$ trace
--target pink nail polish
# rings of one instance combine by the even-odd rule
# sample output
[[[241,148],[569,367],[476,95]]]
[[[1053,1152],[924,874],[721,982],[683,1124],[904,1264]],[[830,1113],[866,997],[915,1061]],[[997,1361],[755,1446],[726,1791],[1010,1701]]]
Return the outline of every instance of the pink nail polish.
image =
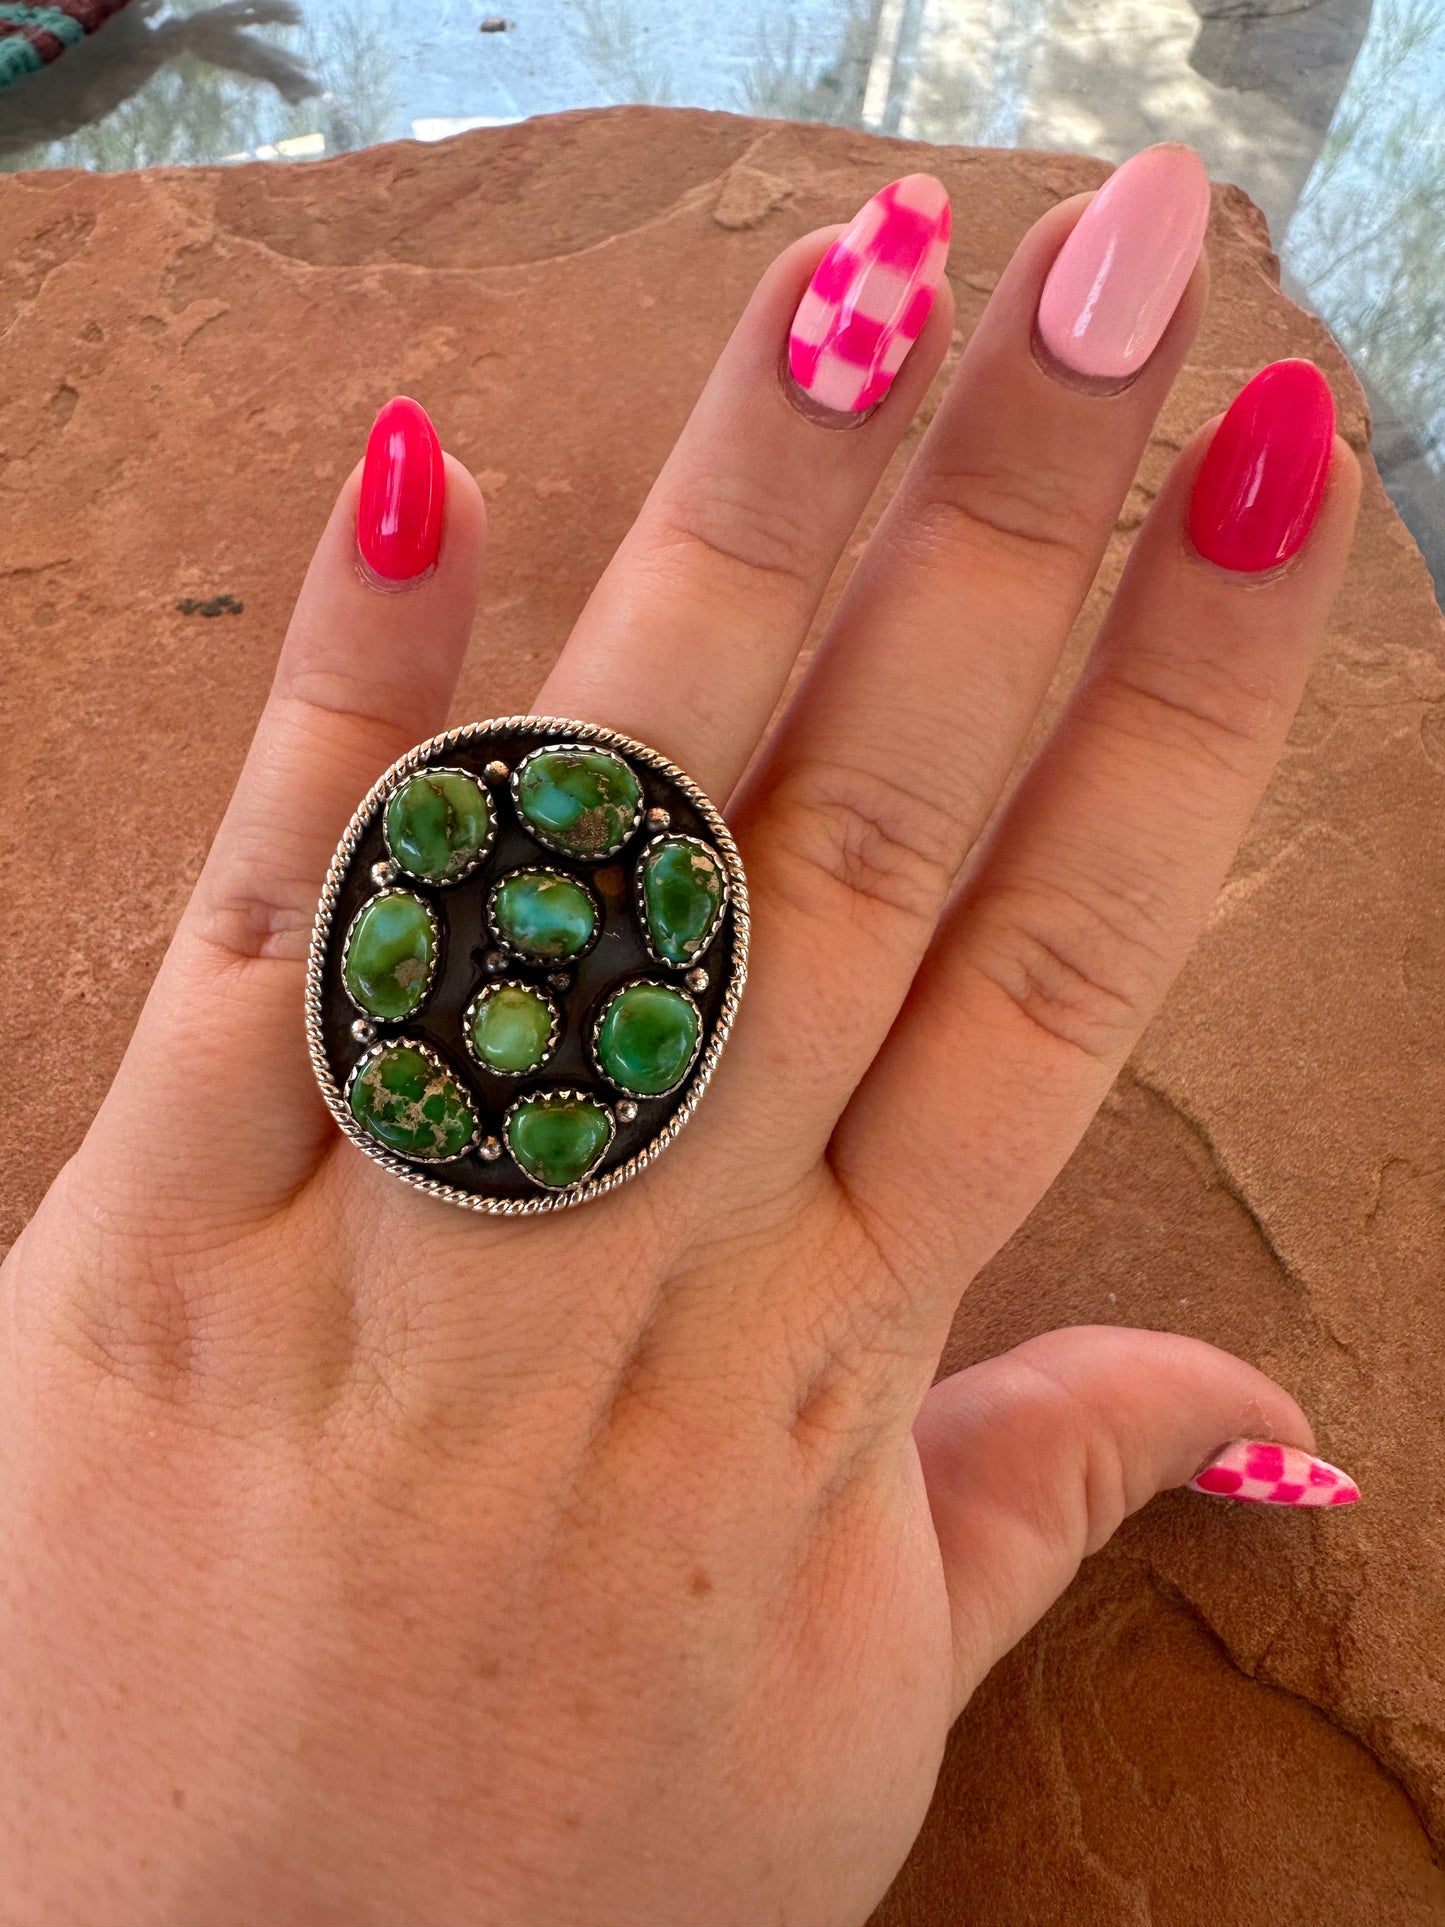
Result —
[[[415,400],[399,396],[386,404],[377,416],[368,439],[358,499],[357,542],[363,562],[377,581],[390,585],[414,580],[430,572],[439,558],[444,514],[445,466],[438,438],[427,414]]]
[[[1186,145],[1168,144],[1146,149],[1121,165],[1093,198],[1056,257],[1043,288],[1037,315],[1038,335],[1048,353],[1072,372],[1102,382],[1127,380],[1141,369],[1161,339],[1195,267],[1209,217],[1209,181],[1199,157]]]
[[[1299,1448],[1268,1442],[1241,1440],[1225,1445],[1189,1482],[1190,1490],[1250,1502],[1301,1507],[1317,1507],[1352,1504],[1360,1499],[1359,1487],[1343,1471]]]
[[[1324,498],[1334,446],[1335,414],[1331,390],[1320,372],[1309,362],[1291,358],[1265,367],[1240,391],[1219,425],[1199,467],[1192,490],[1187,523],[1189,538],[1200,555],[1219,567],[1236,573],[1255,574],[1281,566],[1302,548],[1316,520]]]
[[[892,183],[870,199],[826,252],[796,312],[789,336],[789,371],[796,386],[816,407],[845,415],[861,415],[883,399],[926,322],[944,272],[952,221],[946,189],[934,177],[915,173]]]

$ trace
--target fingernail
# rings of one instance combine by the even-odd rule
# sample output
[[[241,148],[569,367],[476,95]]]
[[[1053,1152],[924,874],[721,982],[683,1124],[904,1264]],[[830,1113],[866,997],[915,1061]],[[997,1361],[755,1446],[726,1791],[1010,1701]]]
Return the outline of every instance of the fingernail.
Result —
[[[1242,1440],[1225,1445],[1188,1483],[1192,1490],[1249,1502],[1302,1507],[1316,1507],[1352,1504],[1360,1499],[1359,1487],[1343,1471],[1299,1448],[1266,1442]]]
[[[1253,574],[1281,565],[1297,553],[1307,539],[1321,506],[1333,448],[1335,417],[1330,387],[1312,363],[1292,358],[1268,365],[1238,394],[1217,429],[1196,475],[1188,515],[1188,535],[1198,554],[1226,570]]]
[[[427,414],[415,400],[398,396],[380,409],[368,440],[358,502],[357,543],[364,564],[384,585],[412,581],[428,572],[437,562],[441,542],[445,488],[445,468],[438,438]]]
[[[1055,259],[1044,286],[1036,315],[1039,336],[1049,354],[1071,371],[1092,380],[1115,382],[1129,379],[1143,367],[1160,340],[1190,279],[1202,244],[1210,210],[1209,181],[1200,158],[1188,146],[1169,144],[1145,149],[1119,167],[1090,202]]]
[[[931,176],[916,173],[889,184],[869,200],[824,255],[796,312],[789,335],[788,364],[793,383],[817,408],[857,417],[882,401],[926,322],[944,272],[952,221],[946,188]]]

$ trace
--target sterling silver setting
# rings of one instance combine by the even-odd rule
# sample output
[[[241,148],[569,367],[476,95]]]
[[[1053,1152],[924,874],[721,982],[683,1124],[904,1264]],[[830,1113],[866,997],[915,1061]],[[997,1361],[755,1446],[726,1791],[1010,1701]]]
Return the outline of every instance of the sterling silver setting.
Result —
[[[645,812],[645,799],[640,795],[630,823],[622,836],[605,850],[593,852],[581,852],[554,838],[537,825],[528,821],[528,832],[543,846],[578,861],[601,864],[615,859],[632,839]],[[520,791],[528,766],[538,755],[611,748],[607,743],[576,741],[569,743],[546,744],[528,752],[511,772],[509,786],[514,804],[520,817]]]
[[[655,977],[634,977],[619,984],[609,993],[599,1009],[590,1028],[589,1047],[593,1065],[599,1077],[625,1098],[639,1104],[668,1097],[685,1083],[702,1048],[705,1031],[702,1015],[694,998],[680,984]],[[620,1083],[603,1067],[598,1046],[603,1024],[614,1003],[626,992],[643,985],[672,992],[691,1006],[698,1023],[697,1036],[686,1064],[675,1081],[660,1092],[642,1092]]]
[[[633,881],[635,909],[643,939],[649,954],[661,968],[689,972],[709,949],[726,916],[731,896],[731,881],[728,863],[722,852],[698,837],[677,833],[664,828],[661,833],[652,837],[639,851]],[[715,916],[706,934],[700,939],[692,956],[681,963],[675,963],[659,954],[652,941],[645,898],[644,871],[648,858],[660,845],[679,842],[690,844],[721,864],[723,871],[723,893]]]
[[[617,1119],[614,1106],[594,1092],[588,1092],[569,1087],[560,1087],[522,1093],[511,1102],[503,1116],[501,1134],[502,1143],[510,1149],[510,1132],[513,1115],[526,1105],[537,1103],[546,1104],[554,1100],[587,1102],[602,1110],[608,1122],[608,1139],[594,1161],[593,1170],[607,1155],[617,1135]],[[570,1200],[573,1192],[582,1189],[590,1180],[583,1180],[579,1185],[554,1187],[527,1169],[512,1153],[518,1167],[530,1181],[553,1200]]]
[[[480,1130],[480,1121],[475,1102],[452,1068],[444,1060],[439,1053],[423,1040],[401,1033],[376,1040],[358,1059],[347,1079],[344,1097],[346,1115],[352,1119],[353,1131],[347,1135],[359,1133],[365,1145],[374,1145],[381,1151],[381,1145],[357,1124],[350,1110],[351,1095],[357,1081],[377,1058],[396,1047],[412,1048],[426,1058],[437,1071],[455,1084],[471,1116],[472,1130],[469,1146],[475,1144]],[[407,1158],[416,1163],[427,1164],[455,1162],[455,1158],[430,1158],[418,1153],[406,1153]]]
[[[343,946],[341,964],[342,988],[353,1006],[370,1025],[404,1024],[417,1017],[424,1007],[435,981],[441,950],[441,930],[434,908],[428,900],[412,887],[388,884],[371,895],[359,906],[348,927]],[[375,903],[394,896],[405,896],[420,902],[427,915],[431,936],[426,980],[416,1001],[403,1017],[388,1019],[366,1009],[352,993],[346,981],[346,968],[355,931],[360,919]]]
[[[427,765],[427,775],[450,775],[460,777],[473,784],[481,791],[488,813],[488,830],[484,841],[464,868],[446,877],[432,877],[410,870],[392,848],[386,809],[382,811],[382,832],[395,874],[430,888],[449,889],[464,881],[487,860],[495,844],[497,832],[497,807],[495,797],[489,793],[486,782],[471,771],[448,765]],[[393,783],[394,790],[407,779],[403,778]]]
[[[599,941],[603,925],[603,911],[595,890],[581,879],[547,865],[527,865],[505,871],[496,878],[488,892],[486,911],[487,927],[504,965],[509,959],[530,967],[543,969],[559,976],[591,951]],[[502,885],[522,876],[557,876],[581,889],[591,900],[593,912],[592,933],[585,945],[562,958],[550,958],[528,954],[500,928],[495,915],[495,898]]]
[[[321,1093],[339,1129],[365,1155],[403,1183],[451,1205],[496,1216],[534,1215],[572,1207],[610,1193],[645,1170],[680,1134],[706,1091],[732,1029],[746,984],[750,921],[746,880],[735,844],[718,810],[687,774],[652,748],[611,729],[574,720],[522,715],[460,725],[416,745],[381,775],[356,808],[335,851],[318,905],[307,966],[305,1016],[308,1051]],[[500,808],[512,808],[512,777],[525,758],[515,738],[545,738],[536,748],[607,748],[629,763],[643,785],[642,803],[621,855],[595,859],[559,850],[560,867],[618,861],[639,867],[646,844],[627,855],[627,846],[645,815],[654,834],[673,836],[693,827],[724,868],[725,902],[706,946],[705,1022],[693,1064],[672,1095],[638,1102],[630,1095],[609,1099],[610,1079],[598,1079],[606,1088],[576,1092],[599,1103],[612,1119],[609,1141],[594,1175],[563,1189],[547,1189],[515,1162],[505,1142],[506,1121],[521,1101],[550,1094],[545,1084],[519,1091],[500,1115],[465,1071],[448,1063],[448,1053],[470,1068],[475,1060],[455,1048],[439,1019],[427,1021],[445,1046],[441,1052],[406,1028],[428,1010],[434,991],[445,1012],[454,1009],[463,950],[453,956],[443,993],[435,985],[454,926],[434,945],[426,995],[406,1020],[364,1020],[374,1032],[370,1040],[350,1016],[340,1025],[336,978],[342,944],[339,905],[344,897],[354,917],[359,882],[368,901],[383,881],[357,862],[364,841],[373,857],[385,848],[381,815],[395,786],[426,767],[465,767],[451,760],[466,754],[469,774],[492,785],[494,860]],[[355,1079],[379,1051],[394,1043],[409,1043],[456,1080],[476,1119],[465,1182],[449,1182],[444,1170],[418,1169],[462,1160],[426,1160],[390,1152],[353,1117],[347,1098]],[[512,976],[550,997],[556,977],[567,976],[555,999],[597,995],[597,964],[578,971],[588,952],[566,960],[567,970],[524,959],[511,948],[482,964],[488,942],[485,915],[472,969],[485,971],[485,990]],[[698,974],[655,958],[653,966],[696,992]],[[482,1169],[512,1185],[506,1196],[475,1189]],[[621,1127],[634,1134],[638,1147],[608,1167]],[[651,1135],[643,1121],[653,1101],[670,1107]],[[635,954],[651,951],[646,920],[636,921]],[[606,987],[602,1002],[639,975],[635,965]],[[665,830],[656,816],[669,787],[676,793]],[[433,886],[418,878],[416,896],[435,886],[441,899],[453,899],[453,883]],[[549,866],[513,862],[508,845],[505,872]],[[635,866],[624,900],[635,904]],[[528,823],[525,836],[540,846],[545,842]],[[578,1069],[589,1055],[584,1031]],[[580,1046],[568,1044],[569,1066]],[[566,1028],[578,1019],[570,1007]]]
[[[548,987],[518,978],[489,978],[467,1005],[463,1017],[463,1034],[469,1055],[479,1068],[490,1075],[512,1079],[536,1075],[552,1058],[560,1041],[562,1026],[561,1014],[556,998]],[[550,1018],[549,1036],[542,1055],[535,1064],[520,1070],[508,1070],[489,1064],[477,1054],[473,1039],[473,1028],[475,1017],[481,1006],[499,992],[508,989],[520,990],[538,998],[546,1005]]]

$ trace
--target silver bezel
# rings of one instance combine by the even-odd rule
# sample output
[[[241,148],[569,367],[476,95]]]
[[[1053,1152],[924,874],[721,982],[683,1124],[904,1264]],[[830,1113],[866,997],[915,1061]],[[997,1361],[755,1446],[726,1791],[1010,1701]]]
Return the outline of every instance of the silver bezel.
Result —
[[[530,967],[550,971],[566,971],[590,952],[601,938],[605,912],[597,892],[586,882],[550,865],[523,865],[500,874],[487,891],[485,923],[494,943],[505,958],[513,958]],[[505,936],[497,924],[494,913],[495,897],[502,885],[521,876],[547,876],[560,878],[583,891],[592,903],[594,912],[592,936],[582,948],[560,958],[549,958],[530,955]]]
[[[511,772],[508,784],[517,821],[526,834],[541,845],[575,862],[604,864],[616,859],[635,835],[646,809],[646,802],[642,784],[638,781],[638,801],[630,825],[619,841],[606,851],[597,853],[580,852],[554,839],[523,815],[520,803],[520,784],[526,768],[538,755],[605,748],[626,764],[627,757],[610,743],[577,741],[546,743],[526,752]]]
[[[512,1079],[534,1075],[541,1071],[554,1055],[561,1038],[561,1014],[557,1000],[549,989],[541,985],[513,977],[499,977],[485,982],[470,999],[463,1013],[463,1035],[465,1048],[471,1061],[485,1074]],[[507,988],[521,990],[542,1000],[550,1012],[550,1031],[544,1053],[537,1063],[522,1070],[505,1070],[489,1064],[476,1053],[472,1036],[473,1015],[478,1006],[502,990]]]
[[[419,892],[407,885],[394,885],[374,892],[359,905],[348,927],[343,944],[340,967],[342,989],[352,1007],[371,1023],[378,1025],[405,1024],[417,1016],[424,1007],[435,983],[441,942],[441,930],[434,908]],[[426,913],[431,934],[430,956],[426,980],[417,1002],[403,1016],[392,1018],[379,1016],[362,1005],[352,993],[346,978],[346,967],[353,936],[357,925],[372,905],[386,898],[405,894],[421,904]]]
[[[419,1153],[404,1154],[412,1163],[435,1164],[452,1163],[464,1156],[476,1145],[481,1129],[481,1118],[476,1102],[451,1068],[434,1048],[421,1039],[400,1034],[379,1039],[366,1050],[353,1066],[346,1083],[344,1097],[346,1113],[353,1127],[349,1134],[365,1148],[370,1146],[381,1161],[402,1159],[402,1154],[391,1152],[356,1120],[350,1109],[350,1098],[354,1084],[373,1060],[392,1047],[414,1048],[457,1086],[472,1118],[472,1134],[462,1150],[443,1157],[429,1157]]]
[[[308,1052],[325,1102],[338,1126],[360,1151],[402,1182],[458,1207],[497,1216],[533,1215],[572,1207],[611,1192],[637,1175],[670,1145],[697,1109],[726,1044],[746,985],[750,919],[746,881],[738,851],[717,808],[689,776],[653,749],[601,726],[539,716],[516,716],[458,726],[415,746],[382,774],[352,815],[332,860],[318,906],[308,958],[305,1005]],[[682,1102],[654,1137],[623,1164],[568,1189],[512,1198],[482,1196],[418,1172],[403,1158],[387,1151],[354,1120],[329,1064],[323,1035],[323,970],[339,893],[358,845],[392,786],[439,754],[524,731],[605,746],[672,781],[703,818],[726,872],[733,918],[731,947],[722,1002]]]
[[[489,827],[485,841],[464,870],[445,878],[432,877],[409,870],[391,845],[387,814],[392,797],[410,777],[423,772],[414,770],[394,781],[381,809],[380,818],[383,842],[389,858],[400,875],[418,883],[441,889],[449,889],[466,880],[489,856],[496,842],[498,823],[497,802],[486,782],[474,773],[459,766],[444,765],[426,766],[427,775],[449,774],[459,776],[472,783],[481,791],[488,811]]]
[[[668,1097],[686,1082],[701,1051],[705,1025],[703,1014],[694,997],[678,982],[649,977],[634,977],[616,986],[606,997],[590,1028],[588,1043],[591,1061],[599,1076],[613,1089],[638,1104]],[[697,1036],[687,1064],[672,1085],[660,1092],[641,1092],[620,1083],[606,1071],[601,1061],[598,1048],[601,1027],[609,1010],[621,995],[641,985],[659,988],[676,994],[691,1006],[697,1019]]]
[[[722,852],[701,838],[678,831],[664,830],[648,840],[638,853],[633,879],[634,907],[642,940],[649,955],[660,967],[681,972],[692,970],[711,947],[725,918],[731,894],[729,866]],[[718,860],[723,870],[723,895],[715,918],[706,937],[692,958],[682,963],[675,963],[658,952],[652,941],[645,900],[643,873],[649,854],[662,843],[682,842],[692,844]]]
[[[570,1186],[553,1187],[527,1170],[517,1157],[510,1144],[509,1127],[513,1115],[525,1105],[557,1099],[572,1099],[596,1105],[604,1111],[608,1122],[608,1137],[596,1159],[593,1168],[607,1156],[616,1138],[617,1124],[614,1108],[596,1094],[571,1087],[560,1087],[522,1092],[508,1106],[503,1115],[500,1133],[502,1143],[511,1162],[527,1181],[537,1186],[548,1199],[571,1200],[572,1196],[596,1181],[584,1179]]]

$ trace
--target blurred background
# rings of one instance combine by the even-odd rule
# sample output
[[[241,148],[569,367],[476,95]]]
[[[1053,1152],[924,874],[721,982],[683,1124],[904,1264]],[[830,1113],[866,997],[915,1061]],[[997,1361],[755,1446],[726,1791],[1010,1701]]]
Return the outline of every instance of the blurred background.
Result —
[[[1078,150],[1116,162],[1149,141],[1175,137],[1197,146],[1214,177],[1238,182],[1267,213],[1289,292],[1324,319],[1350,356],[1370,393],[1376,461],[1442,592],[1445,586],[1445,0],[728,0],[504,0],[260,0],[131,0],[87,38],[45,7],[0,5],[0,24],[46,16],[66,32],[63,55],[42,66],[0,38],[0,170],[69,167],[111,170],[166,164],[303,163],[386,140],[439,140],[454,132],[577,107],[645,102],[839,123],[928,141]]]

